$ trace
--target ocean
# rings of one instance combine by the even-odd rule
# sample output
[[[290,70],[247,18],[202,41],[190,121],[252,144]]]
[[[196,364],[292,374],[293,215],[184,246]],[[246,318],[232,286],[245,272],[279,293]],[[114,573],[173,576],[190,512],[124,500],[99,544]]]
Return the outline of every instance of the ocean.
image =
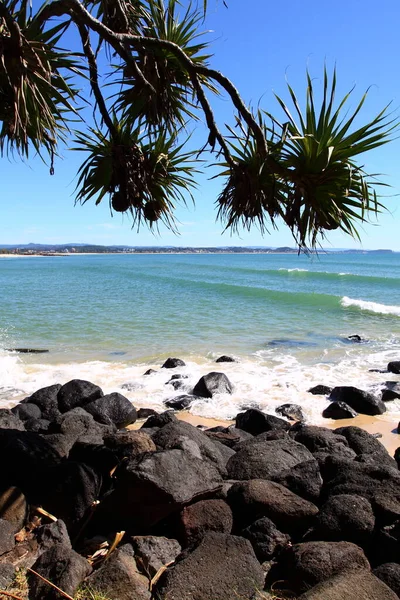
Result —
[[[397,375],[369,371],[384,368],[390,360],[400,360],[400,253],[323,253],[310,257],[293,254],[146,254],[72,255],[61,257],[0,258],[0,406],[7,407],[41,387],[75,378],[87,379],[101,386],[105,393],[116,391],[123,393],[138,407],[162,409],[164,400],[190,391],[201,376],[211,371],[224,372],[234,385],[234,393],[195,402],[190,411],[199,416],[230,419],[243,407],[255,405],[272,414],[279,404],[291,402],[301,405],[310,423],[322,423],[321,411],[329,404],[324,397],[311,395],[306,391],[313,385],[351,385],[370,390],[379,390],[387,380],[400,380]],[[185,361],[185,367],[170,371],[160,368],[167,357],[178,357]],[[185,388],[176,392],[167,381],[177,372],[187,375]],[[46,354],[18,354],[7,349],[20,347],[48,349]],[[400,419],[400,400],[387,403],[390,417]],[[234,357],[237,362],[216,364],[214,360],[223,354]],[[356,334],[362,337],[362,343],[350,342],[347,337]],[[156,369],[155,374],[143,376],[148,368]],[[129,383],[130,391],[120,387]]]

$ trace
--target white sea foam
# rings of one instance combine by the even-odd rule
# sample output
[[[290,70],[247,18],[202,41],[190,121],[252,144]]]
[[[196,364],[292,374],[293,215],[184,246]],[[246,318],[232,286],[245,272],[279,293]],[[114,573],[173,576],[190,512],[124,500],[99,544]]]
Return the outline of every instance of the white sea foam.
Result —
[[[356,307],[362,310],[380,314],[400,316],[400,306],[394,305],[391,306],[364,300],[354,299],[344,296],[341,300],[341,305],[346,308],[349,307]]]
[[[280,268],[277,270],[282,271],[284,271],[289,273],[292,272],[309,272],[309,270],[308,269],[296,268]]]
[[[364,389],[381,389],[388,375],[367,371],[371,368],[384,368],[390,360],[398,359],[399,352],[398,343],[381,351],[373,352],[365,346],[341,347],[306,351],[303,355],[297,357],[278,349],[268,349],[257,352],[251,357],[241,358],[239,362],[215,364],[215,355],[211,354],[207,357],[180,356],[187,362],[185,367],[169,370],[160,368],[163,360],[146,363],[94,361],[51,364],[31,362],[36,359],[5,353],[0,354],[0,407],[10,407],[22,398],[42,387],[56,383],[64,383],[74,378],[86,379],[100,385],[105,393],[117,391],[125,395],[138,407],[151,407],[157,410],[165,410],[164,401],[182,394],[190,393],[201,376],[212,371],[225,372],[235,388],[233,394],[221,394],[209,399],[195,401],[191,408],[192,413],[199,416],[231,420],[244,406],[256,406],[273,415],[277,407],[284,403],[295,403],[301,406],[308,422],[317,424],[323,422],[321,414],[329,402],[324,396],[312,396],[307,390],[317,384],[334,385],[352,385]],[[187,376],[182,389],[176,390],[167,382],[173,373],[180,373]],[[400,416],[400,399],[387,404],[388,415],[398,420]],[[156,369],[155,373],[145,376],[144,372],[150,368]],[[131,389],[126,389],[125,384],[131,384]]]

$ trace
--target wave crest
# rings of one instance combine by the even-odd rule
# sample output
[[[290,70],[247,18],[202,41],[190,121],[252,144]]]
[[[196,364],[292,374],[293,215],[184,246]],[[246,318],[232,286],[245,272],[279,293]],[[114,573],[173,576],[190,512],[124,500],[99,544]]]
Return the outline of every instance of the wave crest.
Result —
[[[391,315],[400,317],[400,306],[393,305],[391,306],[364,300],[354,299],[344,296],[341,300],[341,304],[344,308],[353,307],[358,308],[365,311],[372,312],[378,314]]]

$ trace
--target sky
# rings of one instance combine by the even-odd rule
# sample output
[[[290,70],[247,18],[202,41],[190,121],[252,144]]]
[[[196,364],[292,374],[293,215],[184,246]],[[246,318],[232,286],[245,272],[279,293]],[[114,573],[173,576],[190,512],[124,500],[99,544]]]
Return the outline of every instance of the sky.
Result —
[[[397,0],[384,0],[379,4],[372,0],[338,0],[331,2],[316,0],[287,0],[283,2],[264,0],[248,0],[245,5],[240,0],[228,0],[226,9],[222,0],[208,0],[209,10],[204,29],[210,30],[212,56],[211,65],[231,79],[247,103],[281,116],[274,92],[289,102],[286,86],[287,80],[301,99],[305,99],[307,67],[312,77],[317,91],[321,89],[324,63],[331,72],[336,64],[338,76],[338,98],[356,84],[349,107],[354,108],[364,92],[369,87],[368,99],[362,113],[362,121],[370,120],[389,102],[396,116],[400,116],[400,40],[398,33],[400,6]],[[207,167],[199,177],[194,206],[191,202],[176,211],[180,234],[176,236],[161,226],[159,235],[154,235],[144,227],[138,233],[127,216],[111,213],[106,199],[97,207],[92,203],[74,206],[76,173],[83,158],[82,153],[63,149],[61,158],[56,160],[54,176],[50,176],[48,167],[35,157],[24,163],[16,157],[0,159],[0,199],[1,217],[0,244],[45,243],[90,243],[108,245],[151,246],[295,246],[290,231],[283,225],[262,237],[256,228],[232,236],[216,218],[215,202],[221,189],[222,179],[210,179],[215,172]],[[400,138],[360,158],[367,171],[384,174],[383,178],[390,186],[383,201],[389,211],[361,230],[361,244],[342,234],[332,231],[323,245],[328,248],[389,248],[400,251]],[[217,121],[221,125],[232,120],[232,106],[227,98],[211,99]],[[196,126],[192,141],[200,146],[205,140],[205,127],[200,123]],[[86,85],[82,93],[90,93]],[[34,7],[40,4],[33,0]]]

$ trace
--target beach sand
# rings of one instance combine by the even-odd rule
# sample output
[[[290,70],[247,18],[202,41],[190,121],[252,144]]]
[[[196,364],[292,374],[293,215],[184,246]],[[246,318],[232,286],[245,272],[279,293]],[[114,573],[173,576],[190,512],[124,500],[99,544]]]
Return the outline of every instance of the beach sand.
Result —
[[[334,421],[329,419],[318,425],[333,429],[348,426],[356,426],[361,428],[372,434],[382,434],[379,440],[386,448],[392,457],[395,451],[400,445],[400,434],[397,433],[397,427],[398,423],[384,415],[380,416],[374,416],[360,415],[352,419],[343,419]],[[226,421],[201,417],[192,414],[186,411],[176,413],[177,418],[196,426],[201,425],[209,428],[221,425],[226,426],[232,425],[234,421]],[[138,421],[128,429],[139,429],[144,421]]]

